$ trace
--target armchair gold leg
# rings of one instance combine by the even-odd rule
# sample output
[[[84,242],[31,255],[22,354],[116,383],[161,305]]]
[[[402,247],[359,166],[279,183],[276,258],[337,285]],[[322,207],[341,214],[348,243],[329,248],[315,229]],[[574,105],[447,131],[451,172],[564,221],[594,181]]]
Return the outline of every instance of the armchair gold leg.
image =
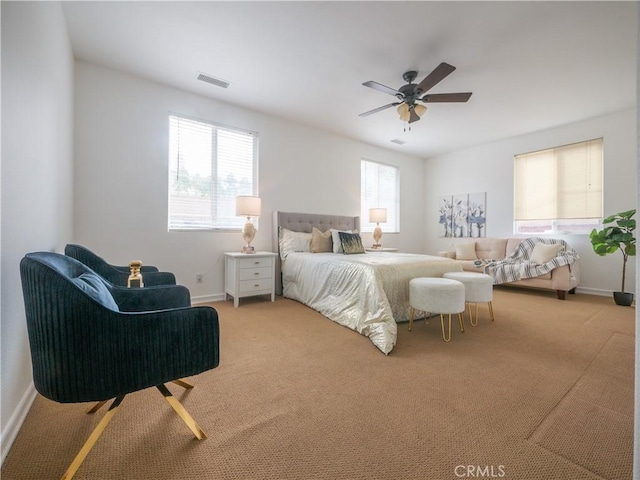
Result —
[[[103,401],[101,401],[96,403],[91,409],[87,411],[87,414],[91,414],[95,413],[104,405],[109,401],[107,400]]]
[[[459,313],[458,316],[460,328],[460,331],[464,333],[464,317],[463,313]]]
[[[171,393],[163,383],[155,387],[161,392],[165,399],[171,406],[185,423],[199,441],[207,438],[206,434],[202,430],[199,426],[182,405]]]
[[[182,387],[186,389],[190,389],[195,387],[191,384],[181,379],[176,379],[171,382]]]
[[[124,395],[115,399],[102,419],[93,431],[62,477],[62,480],[71,480],[102,433],[112,418],[124,397]]]
[[[494,321],[494,315],[493,308],[491,300],[488,304],[490,316],[491,321]]]
[[[191,389],[195,386],[181,379],[176,379],[171,382],[182,387],[186,389]],[[96,403],[91,409],[87,411],[87,414],[91,414],[95,413],[103,406],[109,401],[107,400],[103,401],[101,401]]]

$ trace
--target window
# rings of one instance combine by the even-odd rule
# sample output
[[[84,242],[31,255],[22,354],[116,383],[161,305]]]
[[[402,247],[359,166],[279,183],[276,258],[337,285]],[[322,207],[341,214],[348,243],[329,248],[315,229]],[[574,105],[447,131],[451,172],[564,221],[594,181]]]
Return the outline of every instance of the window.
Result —
[[[169,230],[241,229],[247,219],[235,215],[235,200],[238,195],[257,195],[257,134],[175,115],[169,116],[169,215],[168,222]],[[257,219],[253,220],[257,227]]]
[[[369,208],[387,208],[387,220],[385,224],[381,226],[384,232],[399,232],[399,168],[363,159],[361,163],[361,230],[364,232],[372,232],[376,225],[375,222],[369,222]]]
[[[532,234],[557,232],[578,233],[588,233],[599,224],[602,217],[603,175],[603,140],[602,138],[540,151],[514,156],[514,231],[520,234]]]

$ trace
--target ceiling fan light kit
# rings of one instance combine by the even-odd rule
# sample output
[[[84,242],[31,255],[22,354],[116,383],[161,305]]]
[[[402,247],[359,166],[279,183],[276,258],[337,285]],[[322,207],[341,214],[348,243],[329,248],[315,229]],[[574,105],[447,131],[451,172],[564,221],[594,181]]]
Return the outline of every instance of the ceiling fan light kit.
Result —
[[[364,117],[395,106],[401,120],[410,124],[419,120],[427,110],[426,106],[415,102],[433,103],[456,102],[467,102],[471,96],[471,92],[433,94],[423,95],[455,70],[454,66],[442,62],[418,84],[412,83],[417,76],[417,71],[408,71],[403,74],[403,79],[408,83],[396,90],[374,81],[363,82],[364,86],[395,96],[397,101],[360,114],[359,116]]]

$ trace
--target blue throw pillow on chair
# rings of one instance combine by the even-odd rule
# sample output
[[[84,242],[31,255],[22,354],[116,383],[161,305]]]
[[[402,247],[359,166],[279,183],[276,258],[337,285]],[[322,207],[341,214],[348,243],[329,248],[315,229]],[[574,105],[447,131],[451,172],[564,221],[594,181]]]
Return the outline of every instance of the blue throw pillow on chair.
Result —
[[[73,282],[92,298],[105,307],[115,311],[119,311],[119,308],[103,280],[96,274],[87,272],[74,279]]]

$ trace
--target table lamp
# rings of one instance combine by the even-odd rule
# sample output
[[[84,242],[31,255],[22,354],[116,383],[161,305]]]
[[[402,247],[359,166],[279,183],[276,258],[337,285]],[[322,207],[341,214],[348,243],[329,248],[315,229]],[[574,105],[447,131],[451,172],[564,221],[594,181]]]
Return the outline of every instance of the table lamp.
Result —
[[[369,211],[369,222],[376,222],[376,226],[373,232],[373,237],[374,241],[373,248],[382,248],[382,245],[380,241],[382,236],[382,231],[379,225],[381,223],[385,223],[387,220],[387,212],[386,208],[371,208]]]
[[[242,250],[242,253],[255,253],[254,247],[250,245],[256,234],[256,230],[250,218],[260,216],[261,210],[261,200],[259,197],[251,196],[236,196],[236,215],[241,216],[247,216],[247,221],[242,230],[242,234],[243,238],[246,243]]]

